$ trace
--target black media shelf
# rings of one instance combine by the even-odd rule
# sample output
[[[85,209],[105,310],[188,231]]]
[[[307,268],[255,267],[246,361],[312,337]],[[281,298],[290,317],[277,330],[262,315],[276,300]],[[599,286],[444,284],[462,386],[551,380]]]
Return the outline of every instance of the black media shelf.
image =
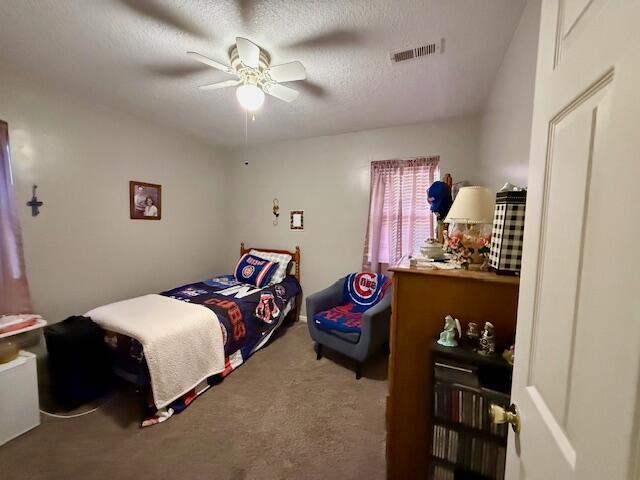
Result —
[[[442,346],[433,341],[430,347],[432,353],[434,377],[434,396],[431,417],[432,422],[429,478],[433,480],[503,480],[507,438],[508,425],[496,425],[491,422],[489,408],[492,403],[506,408],[510,402],[509,395],[512,377],[512,366],[499,355],[487,356],[479,355],[469,344],[451,348]]]
[[[512,371],[512,366],[497,353],[493,355],[489,356],[482,355],[476,352],[473,347],[468,345],[466,342],[457,347],[443,347],[434,340],[431,346],[433,354],[436,355],[465,363],[470,363],[479,366],[501,369],[501,370]]]

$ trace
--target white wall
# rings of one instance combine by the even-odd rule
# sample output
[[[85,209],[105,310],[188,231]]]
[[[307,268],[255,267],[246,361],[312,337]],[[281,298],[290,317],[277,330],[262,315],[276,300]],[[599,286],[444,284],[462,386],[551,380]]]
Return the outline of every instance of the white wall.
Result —
[[[315,292],[343,274],[360,269],[368,209],[370,161],[440,154],[442,173],[451,172],[455,181],[464,180],[497,188],[506,181],[526,184],[540,0],[529,0],[482,114],[415,125],[250,146],[248,167],[243,166],[244,150],[222,151],[197,140],[104,107],[84,103],[47,91],[46,86],[28,86],[14,78],[3,79],[0,91],[0,118],[9,122],[19,207],[24,234],[26,262],[36,309],[54,320],[85,311],[96,305],[174,286],[181,283],[232,270],[241,240],[257,246],[291,248],[299,244],[302,250],[302,280],[305,293]],[[163,219],[158,222],[128,220],[128,181],[132,179],[163,184]],[[38,183],[40,196],[45,203],[40,216],[32,219],[24,202],[28,199],[32,182]],[[288,211],[305,209],[305,232],[291,232],[288,228]],[[280,226],[272,226],[271,209],[274,196],[281,200]]]
[[[243,149],[235,150],[235,159],[230,166],[230,181],[233,203],[230,207],[228,265],[229,271],[238,259],[239,242],[243,241],[249,246],[279,247],[289,249],[299,245],[302,253],[302,285],[306,295],[324,288],[341,276],[361,268],[368,209],[370,163],[376,160],[435,155],[440,155],[442,173],[451,172],[455,181],[465,179],[475,182],[479,179],[478,153],[480,117],[465,117],[436,122],[253,146],[248,151],[249,166],[243,164],[245,153]],[[305,210],[305,228],[303,232],[290,231],[288,225],[290,210]],[[273,226],[272,198],[278,198],[281,210],[279,226]]]
[[[221,251],[225,221],[225,186],[223,153],[199,141],[126,115],[49,92],[41,86],[30,86],[15,78],[2,77],[0,92],[0,119],[8,121],[17,201],[23,232],[26,264],[35,310],[54,322],[104,303],[169,288],[184,282],[201,279],[221,271],[224,266]],[[129,179],[162,184],[162,219],[158,221],[129,220]],[[38,194],[44,204],[38,217],[32,217],[25,203],[30,198],[32,182],[38,184]]]
[[[494,82],[491,93],[486,102],[482,119],[481,149],[482,183],[497,190],[507,181],[517,185],[527,186],[527,178],[536,64],[540,13],[540,0],[528,0],[521,18]]]

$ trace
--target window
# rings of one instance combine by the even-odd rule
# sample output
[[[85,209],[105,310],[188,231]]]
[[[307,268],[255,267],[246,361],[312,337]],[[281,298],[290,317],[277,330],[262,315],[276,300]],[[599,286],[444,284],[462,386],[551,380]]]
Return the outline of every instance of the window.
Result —
[[[24,267],[20,227],[13,199],[8,127],[5,122],[0,121],[0,314],[11,313],[26,313],[31,311],[31,305]]]
[[[438,157],[408,159],[372,162],[371,169],[371,185],[369,218],[364,256],[364,268],[377,272],[385,270],[386,266],[397,264],[404,256],[418,253],[420,245],[428,238],[432,237],[434,232],[434,219],[427,200],[427,190],[432,183],[439,178]]]

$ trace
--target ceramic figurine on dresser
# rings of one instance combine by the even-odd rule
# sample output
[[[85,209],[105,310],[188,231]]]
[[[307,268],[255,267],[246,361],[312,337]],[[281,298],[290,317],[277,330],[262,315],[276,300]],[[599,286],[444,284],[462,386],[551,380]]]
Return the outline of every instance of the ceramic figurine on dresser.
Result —
[[[480,332],[477,323],[473,322],[469,322],[466,330],[465,335],[468,341],[471,345],[477,346],[479,341],[480,336]]]
[[[477,351],[480,355],[490,356],[495,353],[495,348],[494,327],[492,323],[486,322],[480,337],[479,343],[479,347]]]
[[[459,320],[455,318],[448,314],[445,318],[445,323],[444,330],[440,334],[439,338],[437,342],[439,344],[446,347],[455,347],[459,345],[456,339],[456,330],[458,334],[458,338],[462,336],[461,332],[461,328]]]

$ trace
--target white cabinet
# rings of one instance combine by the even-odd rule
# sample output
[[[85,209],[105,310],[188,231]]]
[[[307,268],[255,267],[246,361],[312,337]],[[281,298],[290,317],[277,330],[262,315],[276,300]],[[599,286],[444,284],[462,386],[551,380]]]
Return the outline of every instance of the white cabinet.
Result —
[[[21,351],[18,357],[12,361],[4,364],[0,364],[0,446],[40,424],[36,356],[29,352]]]

